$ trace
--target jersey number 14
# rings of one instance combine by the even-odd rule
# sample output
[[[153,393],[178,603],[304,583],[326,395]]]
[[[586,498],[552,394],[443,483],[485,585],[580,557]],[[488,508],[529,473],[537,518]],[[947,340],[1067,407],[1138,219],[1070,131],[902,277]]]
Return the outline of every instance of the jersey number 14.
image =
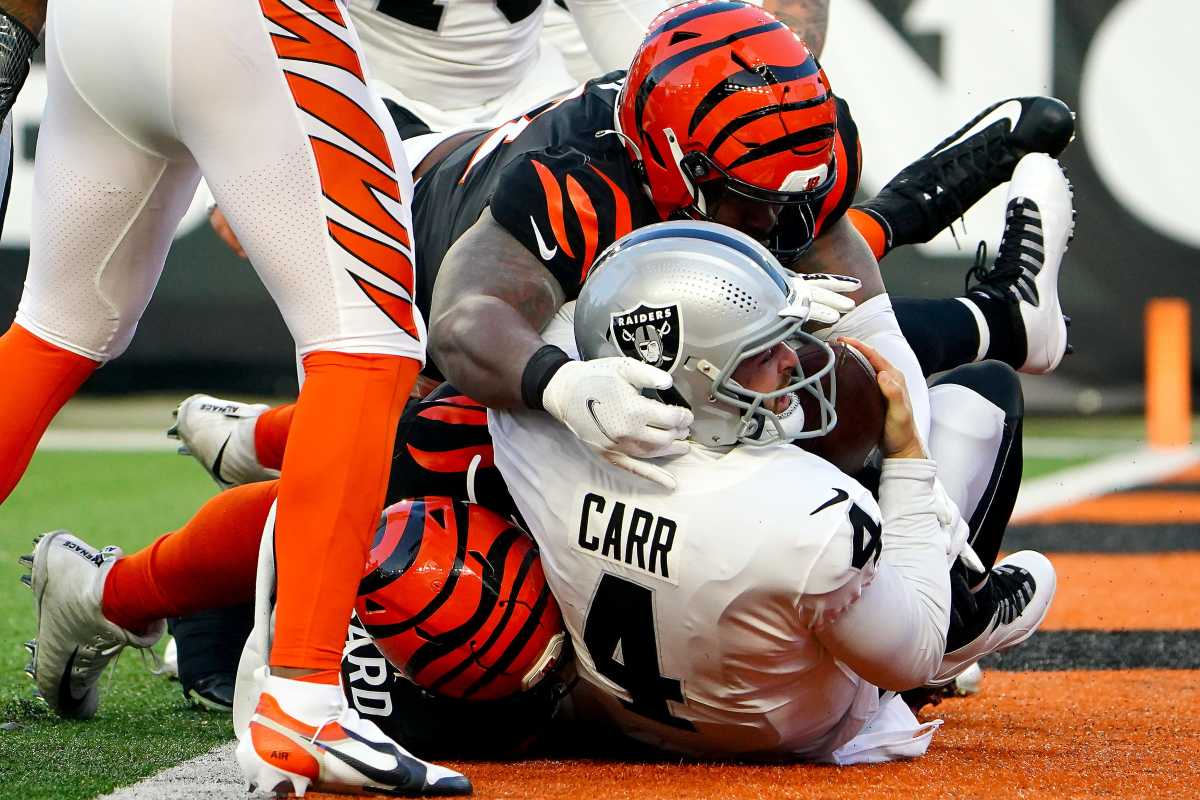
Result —
[[[583,636],[585,645],[597,670],[605,677],[629,693],[631,700],[621,702],[631,711],[664,724],[686,730],[694,730],[694,726],[687,720],[671,714],[667,701],[684,702],[681,681],[661,676],[654,616],[653,590],[606,572],[601,579],[587,614]]]

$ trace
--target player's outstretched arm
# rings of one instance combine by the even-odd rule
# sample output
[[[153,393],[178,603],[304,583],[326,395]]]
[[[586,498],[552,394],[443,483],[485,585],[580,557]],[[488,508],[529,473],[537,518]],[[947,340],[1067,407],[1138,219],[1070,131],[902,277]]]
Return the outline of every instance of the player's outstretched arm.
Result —
[[[546,344],[539,333],[565,300],[562,288],[547,269],[485,210],[478,221],[456,241],[446,254],[437,277],[430,310],[430,355],[451,384],[477,401],[494,408],[511,408],[524,406],[521,391],[522,375],[532,356]]]
[[[44,25],[46,12],[46,0],[0,0],[0,120],[7,116],[28,74],[31,58],[38,45],[38,34]]]

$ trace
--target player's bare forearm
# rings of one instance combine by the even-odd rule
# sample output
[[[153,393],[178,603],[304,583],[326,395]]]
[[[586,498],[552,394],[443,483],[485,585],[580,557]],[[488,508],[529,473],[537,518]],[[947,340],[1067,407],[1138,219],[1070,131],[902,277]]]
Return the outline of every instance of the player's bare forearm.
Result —
[[[17,20],[32,32],[36,34],[40,31],[45,22],[47,0],[0,0],[0,10]]]
[[[886,291],[878,264],[869,246],[847,218],[843,217],[830,229],[816,239],[811,250],[802,257],[788,266],[797,272],[848,275],[859,279],[862,283],[861,289],[850,295],[858,304]]]
[[[479,221],[453,245],[444,258],[433,294],[430,318],[430,355],[453,386],[479,402],[494,408],[521,407],[521,376],[531,356],[545,344],[539,333],[565,300],[562,290],[551,274],[485,210]]]
[[[823,50],[828,23],[829,0],[764,0],[763,7],[784,22],[803,39],[812,53],[819,58]]]

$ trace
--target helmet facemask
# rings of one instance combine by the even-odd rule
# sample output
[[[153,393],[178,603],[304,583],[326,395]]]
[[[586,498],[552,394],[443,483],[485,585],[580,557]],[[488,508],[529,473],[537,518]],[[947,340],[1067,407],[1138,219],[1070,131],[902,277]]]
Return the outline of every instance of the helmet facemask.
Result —
[[[789,315],[790,307],[780,312],[779,323],[758,337],[744,341],[735,347],[724,364],[719,367],[703,359],[693,367],[711,380],[710,402],[722,403],[742,411],[736,437],[737,443],[756,446],[823,436],[836,427],[836,373],[832,373],[835,356],[828,344],[801,330],[804,318]],[[796,350],[810,344],[818,345],[826,355],[823,366],[814,373],[806,374],[800,361],[792,368],[792,380],[772,391],[757,391],[741,385],[733,377],[742,364],[774,348],[782,342]],[[800,398],[802,394],[808,394],[815,401],[819,416],[815,426],[805,417]],[[780,397],[789,398],[789,404],[778,411],[772,410],[767,403]],[[821,381],[829,375],[829,394],[825,392]]]

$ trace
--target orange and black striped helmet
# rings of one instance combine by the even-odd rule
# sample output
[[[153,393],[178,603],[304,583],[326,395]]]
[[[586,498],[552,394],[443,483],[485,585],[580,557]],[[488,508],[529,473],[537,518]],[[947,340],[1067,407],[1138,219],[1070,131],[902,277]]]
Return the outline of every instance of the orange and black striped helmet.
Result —
[[[763,9],[740,0],[694,1],[674,6],[656,17],[634,58],[618,100],[617,119],[633,158],[639,162],[656,208],[663,218],[683,216],[726,223],[760,240],[786,263],[811,245],[819,203],[836,183],[836,106],[827,77],[804,43],[785,25]],[[788,252],[779,252],[780,225],[787,224]]]
[[[566,637],[560,611],[546,583],[535,543],[523,530],[481,506],[440,496],[399,502],[385,510],[372,547],[356,603],[357,616],[387,660],[414,683],[436,695],[462,699],[497,700],[531,689],[556,669]]]

